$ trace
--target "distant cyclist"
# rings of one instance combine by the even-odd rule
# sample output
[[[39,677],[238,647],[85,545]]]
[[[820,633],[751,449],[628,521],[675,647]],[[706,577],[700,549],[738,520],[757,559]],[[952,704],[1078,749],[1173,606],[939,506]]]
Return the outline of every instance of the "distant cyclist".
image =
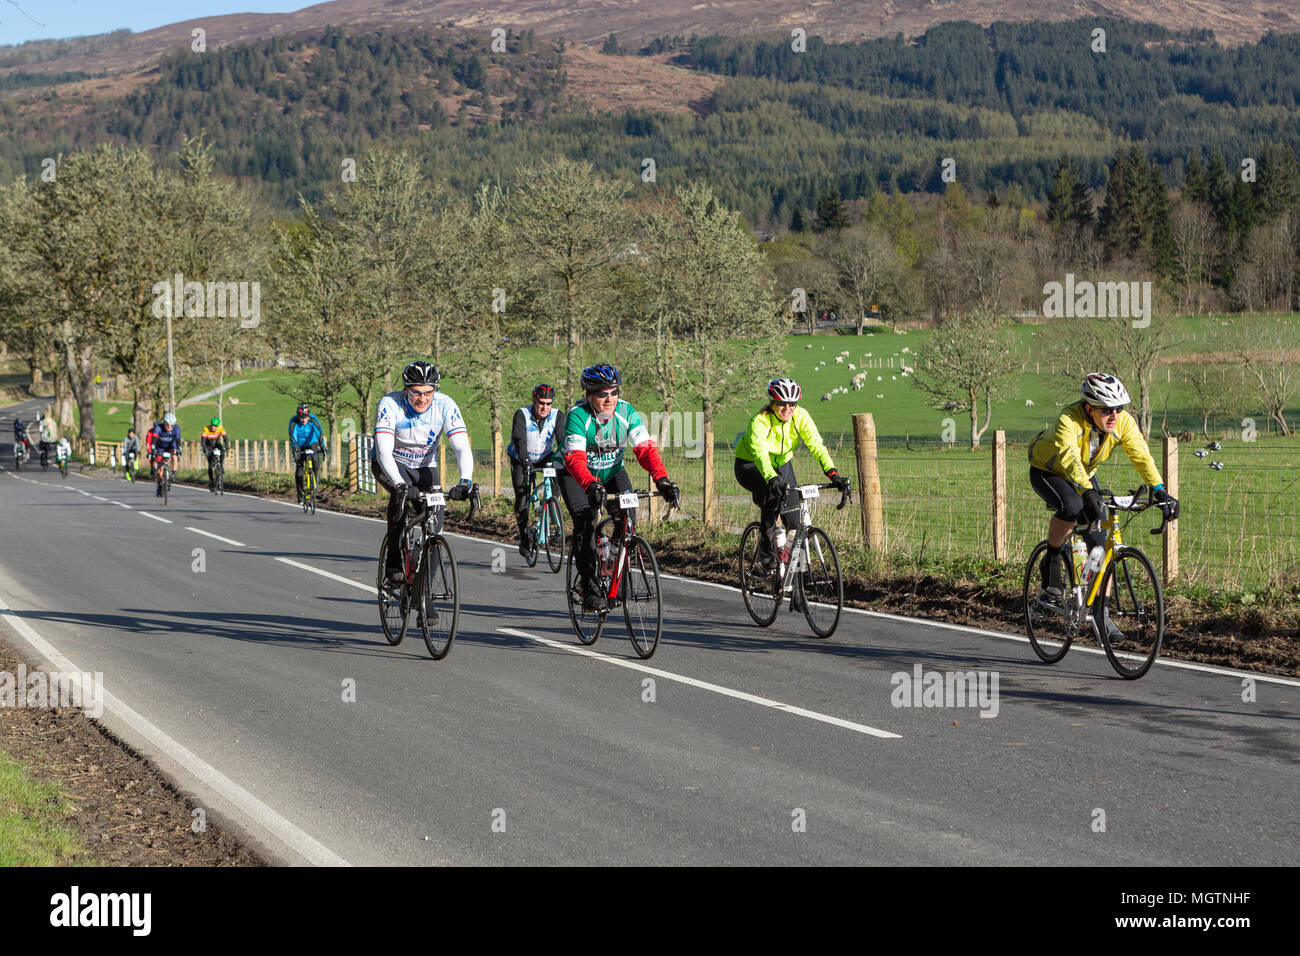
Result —
[[[527,556],[528,505],[531,490],[528,472],[529,467],[539,467],[552,461],[555,457],[557,432],[559,425],[559,412],[553,407],[555,391],[550,384],[537,384],[532,391],[532,404],[517,409],[513,418],[511,440],[506,450],[510,463],[520,554]]]
[[[395,583],[402,582],[404,573],[401,561],[401,539],[408,488],[427,493],[442,483],[437,464],[438,443],[444,433],[456,458],[460,476],[459,483],[446,490],[451,500],[467,500],[472,486],[473,456],[465,423],[457,403],[439,390],[440,372],[427,361],[415,361],[406,366],[402,372],[403,390],[386,394],[379,402],[374,429],[374,455],[371,461],[371,470],[379,484],[390,493],[387,515],[389,544],[386,559],[387,578]]]
[[[43,467],[48,466],[48,457],[53,439],[54,430],[52,421],[47,417],[39,421],[39,442],[38,447],[40,455],[40,462]]]
[[[798,404],[802,395],[801,387],[791,378],[777,378],[768,382],[768,404],[752,418],[736,447],[734,473],[739,484],[751,493],[753,503],[759,506],[764,533],[759,537],[758,558],[764,568],[771,570],[778,564],[772,540],[778,515],[787,531],[796,528],[799,507],[792,457],[801,440],[809,450],[829,480],[842,492],[849,487],[849,480],[838,473],[810,414]]]
[[[597,611],[605,609],[605,598],[595,585],[597,566],[594,529],[607,494],[632,490],[631,481],[623,465],[624,449],[630,445],[638,461],[651,475],[659,491],[671,505],[676,506],[680,500],[678,488],[668,477],[660,456],[639,413],[627,402],[620,400],[621,376],[618,370],[610,365],[603,363],[584,368],[581,375],[581,384],[586,397],[569,411],[565,423],[563,452],[564,472],[559,477],[565,502],[574,522],[573,533],[578,549],[577,562],[585,611]]]
[[[60,437],[57,442],[55,451],[56,455],[56,463],[61,463],[62,461],[70,459],[72,452],[71,446],[66,437]]]
[[[291,452],[295,460],[295,483],[299,505],[303,500],[303,473],[306,451],[313,450],[323,458],[325,449],[322,425],[311,412],[308,403],[304,402],[297,407],[295,415],[291,418],[288,429]],[[316,464],[319,471],[320,462]]]
[[[19,419],[15,419],[13,427],[14,437],[15,454],[17,453],[18,445],[22,445],[26,452],[26,457],[31,458],[32,446],[28,436],[28,424]]]
[[[1178,518],[1178,502],[1167,493],[1158,469],[1134,417],[1125,410],[1130,401],[1129,393],[1116,377],[1102,373],[1088,374],[1081,385],[1081,400],[1064,408],[1052,430],[1041,431],[1028,448],[1032,489],[1055,511],[1049,526],[1048,545],[1059,552],[1076,524],[1105,520],[1108,514],[1095,473],[1099,465],[1108,459],[1116,445],[1120,445],[1146,485],[1153,489],[1153,500],[1165,506],[1170,520]],[[1047,598],[1061,597],[1060,562],[1050,562],[1051,550],[1045,553],[1041,570],[1042,587]],[[1088,548],[1105,544],[1105,532],[1089,533],[1084,536]],[[1107,618],[1105,624],[1112,639],[1123,639],[1115,625]]]
[[[228,452],[229,442],[228,435],[219,417],[213,417],[201,433],[201,444],[203,453],[208,461],[209,491],[215,491],[215,475],[212,451],[219,447],[224,455]]]
[[[121,446],[122,461],[124,472],[134,472],[137,466],[138,458],[141,453],[141,444],[134,428],[129,428]]]

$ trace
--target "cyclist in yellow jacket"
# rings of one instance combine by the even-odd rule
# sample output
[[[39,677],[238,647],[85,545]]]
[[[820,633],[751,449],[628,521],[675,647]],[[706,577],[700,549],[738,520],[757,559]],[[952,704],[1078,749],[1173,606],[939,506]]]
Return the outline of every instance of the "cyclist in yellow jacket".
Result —
[[[228,452],[229,442],[228,434],[219,417],[213,417],[210,422],[201,432],[201,448],[208,461],[209,491],[215,491],[215,478],[212,451],[216,448],[221,448],[223,455]]]
[[[1135,419],[1126,409],[1131,397],[1118,378],[1101,372],[1087,375],[1081,386],[1081,400],[1063,409],[1053,430],[1040,432],[1029,447],[1030,481],[1035,491],[1054,511],[1048,534],[1049,546],[1060,551],[1076,524],[1106,520],[1107,512],[1095,474],[1099,465],[1108,459],[1115,447],[1120,445],[1146,485],[1152,488],[1153,500],[1165,505],[1171,521],[1178,517],[1178,501],[1166,492],[1163,480]],[[1048,551],[1042,565],[1042,587],[1049,597],[1061,596],[1060,562],[1049,562],[1052,552]],[[1104,543],[1104,533],[1099,533],[1094,541],[1089,534],[1084,537],[1089,548]]]
[[[800,441],[804,443],[831,482],[842,491],[849,486],[848,479],[838,473],[809,413],[798,405],[802,395],[800,386],[791,378],[777,378],[768,383],[769,404],[753,417],[737,445],[734,471],[736,479],[752,496],[754,503],[760,507],[760,519],[766,533],[759,538],[758,558],[766,569],[775,568],[776,561],[772,538],[778,514],[787,530],[794,529],[799,507],[791,458]]]

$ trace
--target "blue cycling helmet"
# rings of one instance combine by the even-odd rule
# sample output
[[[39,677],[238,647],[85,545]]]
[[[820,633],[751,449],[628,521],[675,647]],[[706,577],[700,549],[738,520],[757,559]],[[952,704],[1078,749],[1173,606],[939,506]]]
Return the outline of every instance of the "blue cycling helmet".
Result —
[[[581,385],[585,392],[593,392],[608,388],[621,386],[621,375],[617,369],[606,363],[601,363],[584,368],[581,374]]]

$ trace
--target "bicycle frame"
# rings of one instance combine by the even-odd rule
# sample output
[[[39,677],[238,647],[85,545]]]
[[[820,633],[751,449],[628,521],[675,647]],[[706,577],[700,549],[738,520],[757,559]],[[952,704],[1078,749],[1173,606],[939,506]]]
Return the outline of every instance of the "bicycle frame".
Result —
[[[529,467],[531,485],[529,501],[529,507],[538,509],[539,540],[543,540],[547,527],[548,518],[546,512],[545,504],[556,497],[554,492],[553,479],[555,471],[554,466],[544,466],[540,469]],[[552,474],[545,474],[548,469]],[[540,477],[541,481],[536,480]]]
[[[783,565],[781,581],[781,594],[791,593],[794,585],[794,575],[812,564],[811,548],[808,544],[809,530],[813,527],[809,502],[813,499],[819,497],[821,488],[835,486],[814,484],[803,486],[797,486],[799,497],[799,517],[793,542],[787,541],[790,552],[790,559]],[[848,501],[848,492],[845,490],[837,510],[842,509]],[[818,559],[823,560],[820,543],[817,543]]]

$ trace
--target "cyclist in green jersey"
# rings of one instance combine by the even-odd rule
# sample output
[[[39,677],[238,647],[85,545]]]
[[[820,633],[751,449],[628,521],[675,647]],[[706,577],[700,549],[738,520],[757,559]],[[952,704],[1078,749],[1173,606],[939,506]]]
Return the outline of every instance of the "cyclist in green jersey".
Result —
[[[777,378],[768,383],[769,404],[753,417],[737,445],[734,472],[738,483],[751,493],[753,502],[760,507],[760,517],[765,533],[759,540],[758,558],[769,571],[777,565],[772,540],[778,514],[788,532],[794,528],[799,510],[795,478],[791,460],[795,449],[802,439],[830,481],[842,492],[850,482],[838,473],[809,413],[798,405],[802,395],[800,386],[791,378]]]
[[[577,562],[586,611],[604,610],[605,600],[594,583],[597,567],[594,536],[594,528],[607,494],[632,490],[631,481],[623,465],[624,449],[630,444],[638,461],[651,475],[659,491],[672,506],[679,503],[678,487],[669,479],[657,450],[641,417],[630,404],[620,399],[621,375],[615,367],[602,363],[585,368],[580,378],[586,397],[568,412],[563,439],[563,470],[559,476],[562,494],[573,521],[573,539],[578,547]]]

